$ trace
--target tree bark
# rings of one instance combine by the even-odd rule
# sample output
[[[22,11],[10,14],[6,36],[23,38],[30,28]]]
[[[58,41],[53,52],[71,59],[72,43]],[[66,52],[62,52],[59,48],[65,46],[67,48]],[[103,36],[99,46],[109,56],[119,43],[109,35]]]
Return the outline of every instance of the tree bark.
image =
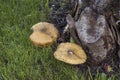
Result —
[[[69,9],[68,13],[64,16],[66,16],[67,24],[68,25],[70,29],[70,33],[73,38],[76,42],[78,44],[83,47],[88,56],[88,63],[92,64],[93,65],[101,65],[101,63],[105,63],[111,61],[114,55],[120,57],[120,28],[119,21],[118,21],[120,17],[120,0],[68,0],[69,6],[68,4],[69,8],[67,9]],[[115,23],[118,22],[117,24]],[[68,16],[67,14],[69,14]]]
[[[67,18],[67,21],[70,26],[73,26],[69,28],[71,28],[71,33],[78,44],[82,46],[88,55],[88,62],[92,63],[93,66],[93,64],[97,65],[101,63],[112,61],[109,59],[111,59],[113,55],[117,55],[117,52],[120,57],[120,50],[119,52],[120,42],[120,34],[119,27],[116,25],[114,16],[113,12],[116,12],[111,10],[112,7],[113,9],[113,10],[119,7],[119,5],[118,3],[116,4],[112,4],[112,0],[87,0],[83,2],[81,1],[83,0],[79,0],[78,3],[77,8],[75,12],[71,12],[75,14],[70,14],[73,16],[75,24],[70,24],[74,22],[69,19],[70,18],[72,17]],[[77,38],[74,37],[76,34],[72,32],[76,32],[77,34],[78,35]],[[118,6],[114,7],[110,5],[118,5]],[[119,12],[120,9],[119,8],[117,12]],[[82,6],[82,5],[86,5],[87,6]],[[79,43],[78,41],[79,38]],[[75,10],[74,8],[73,10]],[[74,28],[76,29],[73,29]]]

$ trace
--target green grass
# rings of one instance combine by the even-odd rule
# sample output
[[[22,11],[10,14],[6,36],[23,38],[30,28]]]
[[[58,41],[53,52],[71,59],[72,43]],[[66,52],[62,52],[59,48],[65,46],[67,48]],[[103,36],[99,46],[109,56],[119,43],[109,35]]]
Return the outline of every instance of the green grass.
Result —
[[[64,63],[56,60],[53,56],[54,50],[53,52],[50,46],[46,48],[43,49],[34,47],[30,41],[29,39],[29,35],[33,32],[30,29],[34,24],[39,22],[42,21],[47,21],[46,12],[48,12],[49,8],[48,7],[48,0],[0,0],[0,80],[85,80],[85,73],[82,73],[79,68]],[[95,80],[106,80],[106,76],[105,74],[101,74],[97,73],[96,76]],[[88,80],[92,80],[92,78],[90,75],[92,73],[89,73],[89,76]],[[114,75],[110,77],[109,80],[114,80]]]

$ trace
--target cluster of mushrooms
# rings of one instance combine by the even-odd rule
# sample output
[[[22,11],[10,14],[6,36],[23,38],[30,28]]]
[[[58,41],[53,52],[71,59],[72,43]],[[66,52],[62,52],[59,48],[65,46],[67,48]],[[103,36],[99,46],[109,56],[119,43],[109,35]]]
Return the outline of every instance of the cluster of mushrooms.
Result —
[[[46,22],[40,22],[32,26],[33,33],[30,35],[30,39],[33,44],[37,47],[45,47],[51,45],[55,42],[56,42],[57,39],[59,35],[58,31],[53,24]],[[82,48],[82,47],[74,43],[70,42],[65,42],[67,43],[63,42],[65,43],[60,43],[57,48],[55,52],[54,53],[54,57],[59,60],[69,64],[75,65],[82,64],[86,62],[87,58],[86,54]]]

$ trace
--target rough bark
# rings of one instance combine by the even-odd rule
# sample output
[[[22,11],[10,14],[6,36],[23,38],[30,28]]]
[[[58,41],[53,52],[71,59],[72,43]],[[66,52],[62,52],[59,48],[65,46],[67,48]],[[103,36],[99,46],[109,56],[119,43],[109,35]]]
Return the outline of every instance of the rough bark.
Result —
[[[108,6],[110,6],[110,2],[111,4],[112,0],[90,0],[90,4],[85,7],[81,6],[88,3],[89,2],[83,2],[79,0],[78,8],[75,13],[77,13],[74,16],[75,21],[72,25],[70,24],[74,22],[69,22],[72,20],[67,20],[68,24],[71,26],[73,26],[69,28],[75,32],[76,32],[78,36],[79,42],[77,40],[78,45],[80,43],[81,46],[81,43],[83,47],[86,52],[89,56],[88,57],[89,61],[96,65],[97,64],[101,64],[99,63],[106,61],[104,60],[110,61],[111,57],[117,53],[119,49],[119,39],[120,41],[119,35],[120,37],[119,31],[116,24],[115,25],[115,20],[114,20],[112,12]],[[73,31],[70,33],[73,34],[74,34]],[[73,27],[76,29],[75,31],[73,28]],[[73,37],[74,39],[74,36]]]
[[[113,55],[118,55],[120,58],[120,29],[120,25],[116,24],[116,23],[120,16],[120,0],[115,0],[117,1],[111,0],[68,0],[69,4],[72,4],[69,10],[68,13],[65,15],[67,20],[67,25],[68,25],[70,29],[70,33],[72,37],[73,37],[77,44],[81,45],[84,49],[88,56],[88,63],[92,63],[92,65],[98,65],[101,63],[110,62],[113,57]],[[73,4],[71,3],[75,3]]]

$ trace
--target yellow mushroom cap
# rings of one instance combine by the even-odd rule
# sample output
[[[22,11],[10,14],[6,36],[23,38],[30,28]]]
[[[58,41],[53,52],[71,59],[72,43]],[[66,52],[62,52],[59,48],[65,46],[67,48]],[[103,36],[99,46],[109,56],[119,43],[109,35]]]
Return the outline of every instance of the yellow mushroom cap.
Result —
[[[74,43],[61,43],[58,47],[54,54],[54,57],[59,60],[64,62],[67,63],[74,65],[81,64],[85,63],[87,59],[87,57],[83,49],[78,45]]]
[[[41,22],[39,23],[38,23],[34,25],[33,25],[31,29],[35,32],[37,31],[42,32],[48,35],[54,40],[56,40],[59,34],[58,31],[53,24],[46,22]]]
[[[58,31],[53,24],[45,22],[41,22],[39,23],[38,23],[34,25],[33,25],[31,29],[33,30],[33,32],[30,36],[30,40],[32,41],[34,45],[39,47],[40,45],[41,47],[44,46],[51,45],[55,40],[56,42],[56,40],[58,36]]]
[[[49,36],[43,33],[39,32],[35,32],[30,35],[30,39],[33,43],[35,46],[40,47],[49,45],[53,44],[50,42],[53,42],[52,38]]]

